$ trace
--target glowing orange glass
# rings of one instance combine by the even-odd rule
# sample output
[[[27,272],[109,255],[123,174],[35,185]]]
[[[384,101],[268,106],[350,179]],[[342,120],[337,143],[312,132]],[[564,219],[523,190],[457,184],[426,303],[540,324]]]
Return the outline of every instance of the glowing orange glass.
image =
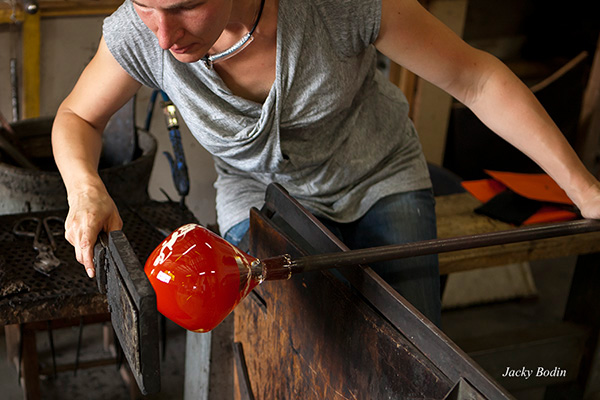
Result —
[[[251,278],[251,265],[256,259],[244,253],[217,235],[199,225],[188,224],[171,233],[152,253],[145,264],[145,271],[156,293],[158,311],[179,325],[191,331],[202,332],[210,331],[220,323],[251,290],[260,282]]]

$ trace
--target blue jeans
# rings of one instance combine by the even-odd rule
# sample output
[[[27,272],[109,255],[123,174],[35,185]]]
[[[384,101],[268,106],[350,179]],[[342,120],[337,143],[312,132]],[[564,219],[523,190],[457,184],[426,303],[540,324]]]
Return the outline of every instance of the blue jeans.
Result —
[[[391,244],[398,244],[436,238],[435,202],[431,190],[421,190],[388,196],[377,202],[364,216],[353,222],[347,223],[340,223],[321,218],[322,223],[351,249],[366,248]],[[376,263],[370,265],[384,280],[435,324],[439,326],[441,317],[440,280],[437,254]],[[239,242],[249,227],[249,220],[245,220],[233,227],[223,237],[235,245]]]
[[[245,219],[232,227],[224,234],[223,238],[230,243],[236,246],[239,245],[240,242],[249,229],[250,221],[249,219]]]

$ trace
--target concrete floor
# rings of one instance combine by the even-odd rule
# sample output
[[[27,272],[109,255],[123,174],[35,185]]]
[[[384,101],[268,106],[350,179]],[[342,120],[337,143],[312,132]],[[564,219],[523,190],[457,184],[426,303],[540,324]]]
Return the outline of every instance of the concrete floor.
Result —
[[[574,265],[574,257],[556,260],[532,263],[531,268],[539,294],[536,299],[516,300],[443,311],[443,330],[455,341],[465,340],[474,334],[498,333],[503,331],[561,319],[564,309]],[[42,380],[43,399],[129,400],[129,390],[114,365],[78,371],[75,377],[72,371],[58,374],[56,378],[48,377]],[[183,399],[183,389],[185,331],[169,322],[166,358],[161,365],[163,389],[160,394],[148,398],[157,400]],[[2,333],[0,349],[0,387],[2,391],[1,399],[14,400],[22,398],[15,369],[6,362],[4,337]],[[54,339],[59,362],[73,362],[77,339],[77,328],[68,328],[54,332]],[[82,350],[82,359],[94,358],[103,352],[102,343],[102,330],[100,325],[89,325],[84,330],[84,346]],[[212,370],[210,400],[230,400],[232,391],[232,369],[223,374]],[[223,334],[213,335],[213,357],[230,357],[230,348],[227,336]],[[37,335],[41,362],[51,366],[48,336],[43,332]],[[535,400],[543,396],[543,388],[514,394],[519,399]],[[229,319],[225,324],[231,324]]]
[[[554,322],[561,322],[564,312],[576,260],[576,256],[551,260],[532,262],[531,269],[538,294],[535,298],[520,299],[451,310],[445,310],[442,315],[442,324],[444,332],[456,343],[463,343],[468,341],[470,337],[493,335],[500,335],[504,332],[532,328]],[[531,400],[544,399],[545,387],[511,393],[519,400]]]
[[[75,375],[74,371],[60,372],[55,376],[41,376],[41,387],[42,399],[47,400],[83,399],[90,400],[130,400],[130,389],[123,379],[115,364],[111,365],[78,370]],[[161,361],[161,393],[146,397],[150,400],[175,400],[183,398],[183,386],[185,331],[170,322],[167,326],[167,348],[164,360]],[[112,354],[103,347],[103,328],[100,323],[84,326],[80,361],[110,358]],[[24,398],[18,381],[16,369],[7,362],[4,335],[1,334],[2,344],[0,348],[0,387],[2,391],[0,398],[7,400],[15,400]],[[57,365],[73,363],[75,358],[78,334],[78,327],[55,330],[53,334]],[[44,332],[38,332],[36,335],[40,365],[48,367],[52,366],[49,336]]]

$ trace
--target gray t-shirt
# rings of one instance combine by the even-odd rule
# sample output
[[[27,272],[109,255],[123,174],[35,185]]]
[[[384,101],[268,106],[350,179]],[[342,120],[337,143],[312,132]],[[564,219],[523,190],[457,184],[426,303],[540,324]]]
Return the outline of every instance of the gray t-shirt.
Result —
[[[388,81],[376,68],[376,50],[372,44],[378,36],[381,11],[380,0],[280,0],[277,33],[276,78],[265,102],[261,104],[233,95],[215,71],[207,69],[203,62],[181,63],[159,46],[155,36],[138,17],[130,1],[126,1],[114,14],[105,20],[103,34],[110,51],[123,68],[135,79],[147,86],[164,90],[177,107],[192,134],[213,155],[218,176],[215,183],[218,221],[222,233],[248,216],[250,207],[262,207],[266,185],[277,181],[302,204],[317,215],[341,222],[350,222],[360,217],[378,200],[391,194],[431,187],[428,172],[417,135],[408,115],[408,104],[400,90]]]

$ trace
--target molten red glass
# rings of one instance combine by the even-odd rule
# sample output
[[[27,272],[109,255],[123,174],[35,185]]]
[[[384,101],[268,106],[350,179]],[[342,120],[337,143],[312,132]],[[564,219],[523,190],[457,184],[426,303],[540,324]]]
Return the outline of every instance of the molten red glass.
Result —
[[[181,227],[169,235],[151,254],[145,264],[145,271],[156,293],[158,310],[162,314],[179,325],[189,330],[199,332],[208,332],[217,326],[254,287],[258,285],[259,281],[251,278],[251,265],[256,259],[246,254],[217,235],[198,225],[190,224]]]

